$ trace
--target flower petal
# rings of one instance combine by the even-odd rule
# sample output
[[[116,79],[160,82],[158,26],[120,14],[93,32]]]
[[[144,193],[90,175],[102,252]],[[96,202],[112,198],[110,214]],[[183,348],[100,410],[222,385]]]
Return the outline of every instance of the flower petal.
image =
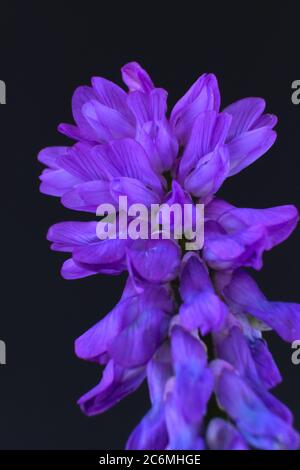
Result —
[[[95,92],[91,87],[81,86],[76,89],[73,95],[72,100],[72,106],[73,116],[76,123],[78,127],[78,129],[72,127],[73,133],[75,129],[75,138],[77,139],[76,133],[80,137],[88,141],[103,141],[103,135],[99,131],[99,130],[92,127],[83,114],[83,107],[92,101],[97,99]],[[67,129],[60,126],[60,130],[65,130]]]
[[[222,111],[229,114],[232,116],[232,120],[228,136],[227,137],[227,141],[231,140],[235,137],[253,128],[254,123],[259,119],[263,112],[266,106],[265,101],[261,98],[254,98],[250,97],[239,100],[228,106]]]
[[[76,247],[73,252],[73,256],[74,260],[83,263],[92,264],[90,265],[108,266],[116,263],[120,263],[125,260],[126,252],[127,247],[130,245],[131,240],[120,239],[110,239],[100,240],[96,243],[83,246]]]
[[[276,385],[281,381],[281,377],[277,367],[274,362],[268,350],[262,349],[264,342],[259,339],[249,341],[240,328],[233,326],[228,331],[222,332],[215,336],[215,343],[218,357],[226,361],[232,365],[238,373],[246,378],[255,386],[259,388],[264,387],[269,388]],[[256,349],[260,347],[260,356]],[[261,362],[264,358],[266,361],[264,365]],[[268,370],[262,370],[263,367],[268,367]]]
[[[276,132],[267,127],[261,127],[244,133],[239,135],[229,142],[227,146],[229,152],[230,168],[229,176],[233,176],[254,162],[270,149],[270,148],[274,143],[276,139]]]
[[[101,77],[92,77],[92,85],[98,99],[101,104],[107,107],[118,111],[126,117],[127,119],[132,120],[132,117],[128,109],[127,102],[127,94],[124,90],[114,83],[108,80]]]
[[[97,274],[97,271],[93,270],[94,269],[89,269],[85,266],[84,266],[79,263],[75,263],[73,259],[72,258],[67,260],[63,263],[61,270],[61,275],[64,279],[68,280],[72,280],[84,278],[93,275]]]
[[[75,210],[91,212],[96,213],[97,209],[100,204],[108,204],[115,205],[115,200],[111,193],[110,188],[110,183],[106,181],[91,181],[75,185],[73,189],[65,193],[62,197],[61,201],[64,206],[71,209]]]
[[[247,444],[242,436],[234,426],[229,422],[227,422],[220,418],[213,418],[209,423],[206,433],[206,438],[208,446],[212,450],[247,450],[248,448]]]
[[[277,116],[270,114],[264,114],[258,118],[253,125],[253,128],[266,127],[272,128],[277,124],[278,120]]]
[[[128,369],[124,369],[110,361],[104,370],[102,378],[99,384],[80,398],[78,402],[82,411],[89,416],[95,415],[103,412],[112,407],[126,396],[134,392],[142,383],[145,377],[145,368]]]
[[[165,116],[167,109],[167,92],[164,90],[159,88],[155,88],[150,92],[146,94],[141,91],[135,91],[129,94],[127,98],[128,106],[134,115],[138,126],[143,126],[146,122],[153,121],[159,121],[165,118]]]
[[[77,126],[70,124],[64,123],[60,123],[57,128],[60,133],[70,138],[78,141],[83,140],[93,142],[96,140],[92,136],[89,138],[82,134],[80,130]]]
[[[242,312],[247,313],[264,322],[272,328],[286,341],[291,342],[300,337],[300,304],[279,302],[269,302],[262,293],[253,279],[246,272],[239,270],[234,273],[230,283],[224,288],[224,294],[229,302],[237,309]]]
[[[204,198],[214,194],[221,186],[228,175],[229,169],[229,156],[226,147],[222,146],[216,148],[213,152],[209,153],[198,162],[195,169],[187,176],[184,186],[190,193],[197,197]]]
[[[217,219],[218,221],[227,232],[231,233],[241,229],[255,225],[261,225],[267,230],[267,245],[265,249],[270,249],[285,240],[292,232],[295,228],[298,221],[298,211],[293,205],[287,205],[263,209],[239,208],[233,208],[227,211]]]
[[[119,177],[113,179],[110,184],[110,192],[112,196],[112,200],[115,202],[118,202],[120,196],[126,196],[127,198],[128,205],[132,205],[137,203],[142,204],[148,207],[152,204],[160,204],[160,197],[152,190],[147,188],[145,184],[138,180],[134,178],[124,177]]]
[[[145,122],[142,126],[137,128],[135,139],[145,150],[151,164],[155,171],[161,173],[170,170],[174,162],[178,152],[178,143],[170,128],[168,121],[165,119],[158,121],[151,121]]]
[[[92,243],[99,242],[96,230],[97,226],[97,222],[92,221],[90,222],[62,222],[55,224],[49,228],[47,235],[47,239],[52,242],[51,249],[57,251],[61,251],[72,252],[76,247],[81,246],[87,245]]]
[[[152,357],[155,352],[162,343],[166,337],[170,320],[170,317],[161,310],[150,306],[140,298],[139,313],[132,323],[116,336],[109,344],[108,351],[111,357],[119,364],[124,367],[135,367],[145,365]]]
[[[108,179],[111,180],[116,177],[127,177],[134,178],[142,182],[147,186],[155,190],[158,194],[162,194],[162,185],[160,177],[155,173],[149,162],[149,160],[142,146],[133,139],[120,139],[115,141],[110,142],[110,144],[103,146],[96,146],[93,151],[97,157],[102,159],[103,168],[106,173]]]
[[[207,361],[206,351],[204,346],[202,342],[198,339],[194,337],[188,332],[179,326],[173,326],[171,334],[171,348],[174,368],[177,373],[180,369],[180,368],[190,364],[195,366],[197,368],[202,370],[206,367]]]
[[[126,450],[164,450],[168,443],[168,435],[165,421],[164,408],[163,404],[160,403],[153,407],[136,427],[131,434],[126,445]]]
[[[212,153],[216,148],[216,147],[224,144],[231,120],[230,115],[223,113],[219,114],[214,111],[207,111],[200,114],[197,118],[193,126],[191,134],[180,162],[178,176],[180,181],[183,182],[184,180],[196,166],[199,161],[208,154]]]
[[[195,120],[202,112],[212,110],[219,112],[220,102],[220,96],[216,77],[212,74],[202,74],[183,97],[177,102],[172,111],[171,116],[171,123],[174,127],[177,135],[181,143],[185,143],[188,138]]]
[[[256,369],[261,381],[265,384],[266,388],[272,388],[279,384],[282,380],[281,375],[271,353],[268,348],[267,343],[262,339],[257,339],[249,344],[252,356],[255,363]]]
[[[226,305],[220,300],[218,296],[211,292],[207,291],[208,292],[203,292],[195,296],[192,302],[183,304],[180,308],[181,324],[186,328],[191,331],[199,328],[203,336],[212,331],[218,331],[222,326],[225,318],[228,312]]]
[[[180,281],[180,294],[184,302],[188,302],[192,301],[197,294],[207,291],[213,291],[213,286],[209,276],[208,270],[204,263],[199,256],[194,253],[189,253],[184,256],[182,263],[182,267]]]
[[[153,283],[168,282],[175,278],[178,272],[180,264],[180,249],[178,244],[171,240],[151,240],[153,239],[143,240],[139,239],[134,242],[130,250],[129,255],[133,268],[142,279]]]
[[[45,169],[40,176],[41,183],[40,187],[40,191],[45,194],[55,196],[61,196],[67,191],[72,190],[73,186],[81,182],[78,178],[70,174],[63,169]]]
[[[244,230],[240,230],[233,234],[227,234],[214,232],[210,233],[206,230],[203,252],[203,257],[207,264],[214,269],[220,270],[229,269],[234,269],[241,266],[250,266],[257,270],[261,269],[262,265],[262,255],[267,246],[266,231],[263,226],[255,225]]]
[[[97,140],[101,142],[107,142],[113,139],[117,139],[134,136],[134,128],[131,122],[121,113],[115,109],[113,109],[102,104],[95,100],[91,100],[83,105],[82,112],[85,120],[97,135]]]
[[[162,402],[165,398],[165,394],[166,384],[173,374],[170,351],[169,343],[164,343],[159,349],[149,363],[147,367],[147,373],[148,385],[151,402],[153,405],[158,402]]]
[[[57,163],[57,158],[67,153],[69,148],[70,147],[61,147],[58,146],[54,147],[47,147],[41,150],[38,155],[38,161],[48,166],[49,168],[53,169],[57,169],[60,167]]]
[[[106,358],[110,342],[125,328],[135,320],[138,314],[138,300],[137,296],[132,296],[124,299],[122,298],[110,313],[109,313],[95,325],[78,338],[76,339],[75,346],[76,355],[82,359],[92,361],[102,362],[100,358]]]
[[[296,449],[299,444],[299,437],[289,424],[270,411],[258,396],[245,381],[233,371],[225,367],[216,380],[216,392],[219,404],[236,423],[239,430],[251,446],[265,450]]]
[[[178,326],[173,326],[171,334],[171,344],[173,360],[175,372],[175,379],[173,387],[166,397],[166,421],[170,440],[168,448],[173,449],[192,449],[194,444],[198,449],[199,442],[199,428],[204,415],[205,415],[207,403],[211,395],[213,386],[213,380],[211,371],[206,366],[206,352],[203,344],[189,333]]]
[[[92,150],[94,148],[90,145],[85,143],[79,142],[72,147],[63,155],[58,160],[59,166],[82,182],[97,180],[107,180],[107,174],[103,168],[103,162],[100,156],[96,155]]]
[[[139,90],[145,92],[150,92],[154,87],[153,83],[150,77],[144,69],[136,62],[130,62],[123,66],[121,70],[122,74],[122,78],[124,82],[128,87],[130,91]]]

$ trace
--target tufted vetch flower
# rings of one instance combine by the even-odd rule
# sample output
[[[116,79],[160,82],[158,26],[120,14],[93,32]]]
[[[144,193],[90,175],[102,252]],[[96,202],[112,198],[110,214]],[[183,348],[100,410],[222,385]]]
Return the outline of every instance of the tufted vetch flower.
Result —
[[[122,77],[128,91],[101,77],[94,77],[90,86],[78,87],[72,98],[73,124],[61,124],[58,130],[73,140],[69,146],[47,147],[39,153],[39,161],[46,166],[41,175],[41,192],[58,197],[66,208],[91,214],[91,220],[60,222],[50,228],[47,236],[53,250],[69,253],[60,273],[67,279],[76,279],[99,274],[116,275],[127,271],[128,276],[122,297],[114,308],[75,341],[75,351],[79,358],[97,363],[101,368],[99,384],[79,398],[79,406],[88,416],[102,413],[133,392],[146,380],[149,390],[151,407],[127,439],[126,449],[297,449],[300,437],[293,427],[292,413],[270,392],[282,379],[266,341],[266,331],[272,329],[286,342],[300,338],[300,304],[268,300],[257,285],[248,269],[261,270],[264,253],[288,238],[298,223],[298,210],[291,205],[260,209],[239,208],[215,195],[225,181],[245,169],[268,151],[276,139],[276,116],[265,113],[265,101],[260,98],[244,98],[222,109],[217,79],[213,74],[203,74],[168,113],[167,92],[155,86],[146,71],[133,61],[122,68]],[[176,236],[164,237],[162,231],[153,239],[132,239],[124,236],[119,223],[116,238],[99,239],[97,209],[102,203],[115,207],[119,221],[118,202],[120,196],[127,196],[129,204],[141,204],[148,208],[153,204],[193,206],[187,224],[193,225],[196,204],[204,204],[204,245],[190,252]],[[171,224],[174,228],[178,222],[174,217]]]

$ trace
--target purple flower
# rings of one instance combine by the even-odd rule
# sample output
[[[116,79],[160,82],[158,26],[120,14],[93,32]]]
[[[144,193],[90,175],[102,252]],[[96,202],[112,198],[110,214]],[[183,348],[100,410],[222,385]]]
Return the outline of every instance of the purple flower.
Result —
[[[47,237],[53,250],[67,252],[71,256],[63,263],[62,276],[69,280],[100,274],[116,275],[127,270],[128,277],[122,297],[112,311],[76,340],[75,350],[78,357],[98,363],[102,368],[100,383],[80,398],[78,403],[85,414],[93,415],[107,410],[147,381],[151,400],[150,409],[132,432],[126,444],[126,449],[296,449],[299,445],[299,437],[292,424],[292,415],[288,408],[272,395],[270,390],[281,382],[281,376],[264,337],[266,330],[273,329],[284,341],[300,339],[300,304],[268,301],[245,268],[262,269],[263,254],[288,238],[297,225],[298,213],[294,206],[288,205],[263,209],[239,208],[214,196],[226,179],[238,173],[266,153],[276,139],[275,126],[277,118],[265,112],[265,101],[259,98],[245,98],[220,111],[220,95],[216,78],[213,74],[203,74],[176,104],[169,115],[167,109],[167,92],[155,86],[147,73],[139,64],[132,62],[122,67],[122,78],[129,92],[103,78],[93,77],[91,86],[78,87],[73,96],[72,107],[75,124],[61,124],[58,129],[76,142],[69,146],[46,148],[39,153],[39,160],[48,167],[41,174],[41,192],[60,198],[63,205],[73,210],[96,214],[99,205],[106,204],[108,218],[115,213],[116,235],[103,239],[98,234],[106,228],[105,219],[82,222],[61,222],[50,227]],[[157,215],[158,237],[124,237],[132,218],[122,227],[122,211],[117,204],[122,195],[130,205],[142,205],[148,209],[154,205],[177,206],[183,210],[188,203],[193,209],[178,222],[174,214],[169,218],[174,234],[166,238],[162,228],[165,215]],[[204,246],[189,253],[175,232],[182,224],[192,230],[196,220],[198,204],[204,204]],[[212,417],[210,404],[216,399],[219,409]]]

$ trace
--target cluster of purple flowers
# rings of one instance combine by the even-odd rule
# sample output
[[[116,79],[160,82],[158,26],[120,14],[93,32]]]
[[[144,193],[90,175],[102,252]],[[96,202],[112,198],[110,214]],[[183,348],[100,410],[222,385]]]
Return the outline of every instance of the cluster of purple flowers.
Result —
[[[86,415],[101,413],[138,388],[147,379],[152,407],[129,436],[126,449],[296,449],[299,443],[298,434],[293,428],[291,412],[269,391],[281,381],[281,376],[262,335],[263,330],[274,329],[283,340],[290,342],[300,338],[300,304],[268,301],[245,268],[261,269],[263,253],[286,239],[294,229],[298,220],[297,209],[291,205],[262,209],[238,208],[214,196],[225,180],[238,173],[263,155],[274,144],[276,116],[264,113],[265,101],[259,98],[244,98],[220,111],[220,97],[216,76],[203,74],[179,101],[167,118],[167,91],[155,87],[150,76],[134,61],[122,67],[122,78],[128,88],[128,92],[104,78],[93,77],[91,87],[83,86],[76,89],[71,102],[75,125],[60,124],[59,131],[78,142],[69,147],[51,147],[40,151],[39,160],[48,166],[41,175],[41,192],[60,197],[63,205],[74,210],[94,213],[101,202],[116,205],[120,195],[126,195],[130,203],[152,204],[172,201],[181,204],[199,202],[205,204],[205,240],[202,250],[184,253],[181,244],[175,239],[138,240],[118,239],[99,240],[96,233],[97,221],[58,223],[50,228],[47,236],[53,250],[68,252],[72,255],[62,266],[62,276],[69,280],[102,273],[115,275],[127,270],[129,274],[123,294],[115,308],[76,341],[75,349],[78,357],[104,366],[100,383],[80,398],[79,405]]]

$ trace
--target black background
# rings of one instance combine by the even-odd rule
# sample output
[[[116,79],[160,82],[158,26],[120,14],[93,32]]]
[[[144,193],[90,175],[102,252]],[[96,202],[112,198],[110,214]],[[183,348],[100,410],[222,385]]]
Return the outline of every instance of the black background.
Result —
[[[100,371],[97,366],[77,360],[73,352],[73,340],[111,309],[121,294],[124,278],[98,276],[76,281],[65,281],[60,278],[59,269],[64,256],[49,251],[45,235],[50,225],[61,220],[85,220],[86,216],[69,211],[61,206],[58,199],[38,194],[38,176],[42,168],[35,158],[42,147],[69,143],[68,139],[58,134],[56,128],[59,122],[71,122],[71,96],[77,85],[88,84],[91,76],[100,75],[121,84],[119,69],[126,61],[137,60],[150,72],[155,83],[169,90],[169,105],[173,104],[202,72],[214,72],[218,77],[224,105],[245,96],[262,96],[267,100],[268,110],[279,116],[278,138],[273,148],[250,168],[225,182],[221,195],[237,206],[260,207],[289,203],[300,205],[299,171],[300,167],[300,108],[291,103],[291,81],[300,78],[299,43],[300,14],[295,9],[296,2],[282,2],[282,6],[271,3],[263,9],[262,3],[239,2],[223,5],[219,2],[188,2],[123,2],[83,1],[1,2],[0,31],[0,78],[7,84],[7,104],[0,107],[1,207],[1,303],[0,336],[7,343],[7,366],[0,366],[0,449],[109,449],[122,448],[130,431],[149,406],[144,388],[105,414],[87,419],[76,406],[76,399],[99,381]],[[275,300],[300,301],[299,276],[300,249],[300,231],[299,227],[289,240],[266,255],[264,269],[256,275],[265,293]],[[300,388],[300,367],[291,364],[291,347],[268,332],[268,338],[284,379],[275,392],[293,410],[298,430],[300,426],[298,399]]]

